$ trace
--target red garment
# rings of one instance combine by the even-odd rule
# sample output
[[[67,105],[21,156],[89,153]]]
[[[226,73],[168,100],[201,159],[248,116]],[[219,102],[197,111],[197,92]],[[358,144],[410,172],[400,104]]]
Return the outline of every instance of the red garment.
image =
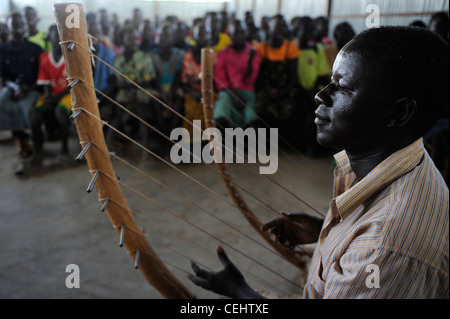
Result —
[[[37,81],[37,85],[51,85],[52,89],[51,94],[54,95],[58,94],[62,92],[67,88],[68,82],[66,79],[66,71],[63,54],[58,62],[54,60],[52,52],[48,51],[41,54],[39,62],[39,69]]]
[[[201,81],[200,77],[201,69],[201,63],[197,63],[194,58],[193,54],[191,50],[188,50],[185,54],[182,60],[182,66],[181,81],[184,83],[188,83],[192,89],[199,90],[200,92],[201,86]]]
[[[257,52],[250,43],[247,43],[245,49],[239,53],[230,46],[219,52],[215,69],[215,80],[218,91],[220,91],[226,88],[244,90],[254,92],[254,84],[258,76],[260,61],[259,56]],[[251,49],[254,53],[251,63],[252,67],[252,73],[245,79],[248,64],[249,56]]]

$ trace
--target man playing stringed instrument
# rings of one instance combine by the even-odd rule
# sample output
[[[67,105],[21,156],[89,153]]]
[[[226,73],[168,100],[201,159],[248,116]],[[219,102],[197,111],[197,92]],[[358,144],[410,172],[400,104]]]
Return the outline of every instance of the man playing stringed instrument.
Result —
[[[317,242],[304,292],[306,298],[449,298],[449,221],[448,217],[449,203],[448,189],[442,177],[424,148],[422,137],[449,105],[449,71],[448,44],[430,31],[412,27],[380,27],[365,31],[358,35],[341,50],[334,63],[331,83],[316,95],[315,100],[318,105],[316,112],[317,140],[321,145],[344,150],[335,155],[337,163],[335,172],[334,195],[324,221],[308,215],[282,213],[282,217],[263,225],[263,230],[270,231],[276,240],[289,249],[301,244]],[[218,256],[225,268],[219,272],[209,272],[192,263],[195,274],[189,277],[195,284],[214,292],[234,298],[263,298],[260,294],[248,285],[241,273],[228,258],[223,249],[219,247]]]

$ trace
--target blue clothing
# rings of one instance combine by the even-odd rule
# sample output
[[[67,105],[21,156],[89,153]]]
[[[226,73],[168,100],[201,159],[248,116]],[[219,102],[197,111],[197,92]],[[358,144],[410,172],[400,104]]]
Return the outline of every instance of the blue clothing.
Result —
[[[23,49],[19,51],[13,47],[12,41],[9,42],[0,47],[0,74],[3,85],[8,81],[12,81],[21,86],[31,86],[36,84],[39,66],[39,57],[43,50],[37,45],[27,40],[25,40]]]
[[[104,91],[108,85],[109,79],[114,73],[114,71],[106,65],[100,61],[96,61],[94,73],[94,84],[97,89],[101,91]],[[109,65],[114,66],[115,53],[99,42],[99,48],[96,54],[98,57],[108,63]]]
[[[172,50],[172,55],[168,61],[163,61],[161,57],[159,47],[151,52],[150,55],[157,71],[159,81],[161,85],[163,90],[172,84],[175,78],[175,75],[177,71],[181,70],[183,56],[186,53],[182,50],[175,47]]]
[[[41,94],[37,90],[33,90],[29,91],[26,95],[19,99],[14,98],[14,92],[9,88],[4,88],[0,93],[0,131],[7,130],[24,130],[30,128],[30,113],[34,105],[40,96]]]

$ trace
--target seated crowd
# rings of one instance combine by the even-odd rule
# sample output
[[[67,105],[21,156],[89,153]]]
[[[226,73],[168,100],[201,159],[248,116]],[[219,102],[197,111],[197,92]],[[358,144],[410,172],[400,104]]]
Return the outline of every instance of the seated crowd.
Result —
[[[339,23],[333,31],[333,39],[329,38],[328,19],[324,17],[312,18],[307,16],[295,17],[288,23],[282,14],[263,18],[257,27],[251,11],[241,20],[226,12],[209,12],[189,25],[175,16],[168,16],[163,20],[145,18],[141,9],[135,8],[129,19],[121,23],[116,14],[110,14],[104,9],[87,15],[88,32],[96,39],[93,44],[97,56],[131,79],[145,90],[140,90],[100,61],[93,66],[94,85],[102,94],[97,94],[102,118],[145,146],[155,148],[160,155],[167,156],[171,145],[162,135],[168,137],[173,129],[182,126],[192,131],[192,120],[203,120],[201,97],[201,49],[208,47],[214,50],[216,103],[214,113],[217,127],[277,127],[284,141],[308,156],[315,156],[337,151],[323,149],[316,142],[314,121],[316,105],[314,95],[329,82],[333,63],[338,51],[356,35],[352,27],[348,22]],[[22,12],[12,14],[0,28],[0,130],[11,130],[17,142],[21,159],[16,174],[25,174],[28,167],[42,165],[44,140],[61,140],[61,153],[56,160],[60,164],[68,160],[69,151],[67,143],[69,132],[71,108],[64,63],[56,26],[52,25],[46,33],[37,29],[39,18],[35,8],[27,7]],[[442,120],[424,139],[448,178],[448,140],[441,132],[448,132],[448,114],[444,114]],[[448,14],[435,14],[428,27],[448,40]],[[127,143],[105,127],[105,136],[110,149],[126,147]],[[110,97],[147,122],[162,134],[157,134],[124,110],[115,106],[105,95]],[[427,27],[423,22],[419,27]]]

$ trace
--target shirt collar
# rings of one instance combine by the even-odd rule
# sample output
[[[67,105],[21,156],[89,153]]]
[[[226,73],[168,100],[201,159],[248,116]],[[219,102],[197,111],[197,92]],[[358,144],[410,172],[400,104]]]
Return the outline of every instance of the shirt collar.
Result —
[[[374,194],[382,190],[388,185],[411,170],[420,163],[424,154],[424,149],[422,137],[410,145],[392,154],[376,167],[359,182],[352,186],[350,184],[353,178],[348,179],[345,189],[340,191],[342,193],[335,198],[335,204],[341,219],[342,220],[365,200]],[[352,174],[354,177],[354,171],[351,169],[350,162],[344,150],[334,156],[338,165],[336,168],[335,179],[338,179],[345,175]]]

